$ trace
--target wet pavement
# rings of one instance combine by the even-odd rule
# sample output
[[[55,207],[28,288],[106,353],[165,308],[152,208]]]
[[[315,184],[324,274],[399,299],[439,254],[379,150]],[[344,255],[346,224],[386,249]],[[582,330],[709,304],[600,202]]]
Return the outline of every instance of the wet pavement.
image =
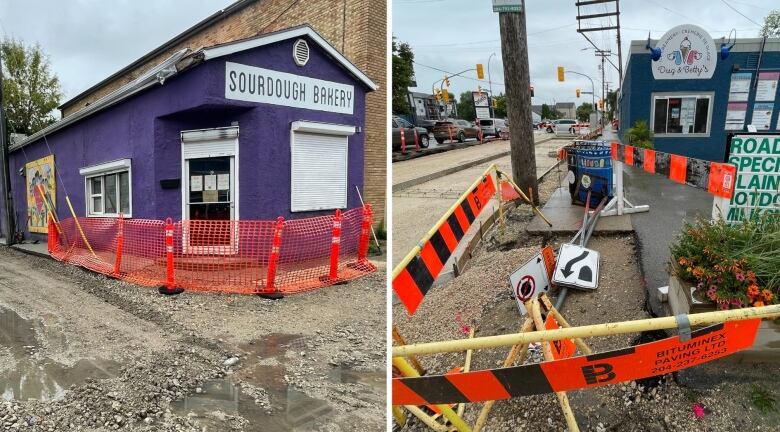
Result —
[[[670,254],[670,246],[681,229],[685,220],[692,221],[698,216],[710,217],[714,197],[703,190],[673,182],[661,175],[648,174],[640,168],[626,166],[624,170],[624,181],[626,198],[634,205],[650,205],[650,212],[631,214],[632,223],[641,248],[640,261],[646,285],[650,293],[649,302],[653,315],[664,316],[663,305],[659,302],[655,293],[656,288],[668,285],[669,279],[668,266]]]
[[[114,361],[95,359],[80,359],[72,365],[64,365],[47,358],[44,353],[44,338],[46,344],[66,345],[64,335],[49,327],[45,326],[42,320],[27,320],[18,315],[15,311],[0,307],[0,398],[7,400],[38,400],[45,401],[58,399],[64,396],[66,391],[71,385],[85,382],[88,378],[101,379],[115,377],[119,371],[121,365]]]
[[[306,347],[304,337],[300,335],[273,333],[239,348],[247,354],[246,365],[232,378],[209,380],[183,399],[172,403],[170,408],[175,414],[197,419],[205,431],[218,430],[224,426],[222,414],[239,415],[250,422],[253,430],[291,431],[296,430],[316,430],[336,421],[349,430],[361,430],[363,419],[336,412],[329,401],[311,396],[302,390],[288,384],[287,351],[303,354]],[[385,390],[385,371],[361,371],[353,369],[346,365],[324,365],[323,379],[334,384],[359,384],[358,394]]]

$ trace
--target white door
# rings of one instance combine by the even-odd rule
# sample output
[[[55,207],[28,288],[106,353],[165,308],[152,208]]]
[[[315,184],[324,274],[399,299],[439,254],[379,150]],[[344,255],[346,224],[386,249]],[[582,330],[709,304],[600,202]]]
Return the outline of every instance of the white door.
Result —
[[[226,229],[226,225],[210,223],[207,221],[233,221],[238,219],[238,184],[237,167],[238,149],[238,128],[221,128],[182,132],[182,169],[183,173],[182,201],[183,237],[185,253],[198,254],[234,254],[238,251],[237,224],[233,224],[233,229]]]

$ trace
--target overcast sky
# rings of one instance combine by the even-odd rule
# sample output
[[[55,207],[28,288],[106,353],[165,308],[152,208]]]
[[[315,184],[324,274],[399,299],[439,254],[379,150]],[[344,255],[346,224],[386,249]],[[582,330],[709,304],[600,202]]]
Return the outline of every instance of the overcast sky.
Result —
[[[494,95],[504,91],[498,15],[493,13],[490,0],[394,0],[392,9],[394,37],[411,45],[415,55],[415,72],[419,91],[430,93],[432,83],[442,78],[444,73],[431,69],[433,67],[455,73],[474,67],[478,63],[484,63],[486,77],[489,56],[496,53],[490,64]],[[534,104],[561,102],[591,102],[588,94],[576,100],[575,89],[590,90],[590,80],[569,74],[564,83],[557,82],[556,65],[591,76],[596,83],[596,92],[600,94],[600,61],[591,50],[581,51],[592,46],[577,31],[575,0],[527,0],[526,5],[531,83],[535,89]],[[630,40],[646,40],[649,30],[653,38],[659,38],[670,28],[680,24],[695,24],[705,28],[716,41],[734,28],[738,38],[757,37],[760,26],[739,15],[719,0],[623,0],[621,4],[622,45],[625,65]],[[757,23],[763,23],[763,18],[773,7],[780,9],[779,0],[727,0],[729,4]],[[478,84],[487,89],[487,79],[482,83],[476,82],[476,71],[466,73],[467,78],[451,78],[451,93],[476,90]],[[610,49],[617,54],[616,32],[590,32],[592,40],[602,49]],[[612,89],[618,85],[618,72],[607,63],[606,79]],[[605,6],[588,6],[584,13],[603,13]],[[607,18],[601,18],[601,25],[608,25]]]
[[[122,68],[201,20],[230,4],[232,0],[67,0],[0,0],[0,37],[9,37],[22,40],[27,44],[38,43],[50,59],[53,70],[60,79],[65,96],[63,102]]]

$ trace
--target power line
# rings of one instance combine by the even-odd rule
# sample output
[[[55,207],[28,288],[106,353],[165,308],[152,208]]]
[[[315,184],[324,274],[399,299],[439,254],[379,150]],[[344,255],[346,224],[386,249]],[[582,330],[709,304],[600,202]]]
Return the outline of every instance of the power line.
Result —
[[[420,63],[416,61],[413,61],[414,64],[417,65],[434,70],[450,75],[454,75],[454,72],[448,71],[438,68]],[[475,78],[473,78],[466,76],[460,75],[456,78],[461,78],[468,79],[474,81],[480,82],[484,82],[484,80],[480,80]],[[494,82],[491,84],[502,86],[505,84],[498,82]]]
[[[487,40],[467,42],[451,43],[435,44],[431,44],[413,45],[414,48],[443,47],[451,47],[471,45],[476,45],[484,43],[491,43],[500,42],[500,39],[491,39]],[[568,24],[536,32],[528,33],[527,37],[528,36],[540,34],[575,26],[575,23]]]
[[[760,27],[762,26],[758,23],[752,20],[752,19],[745,15],[737,9],[732,6],[727,2],[725,0],[721,0],[722,3],[741,16]]]

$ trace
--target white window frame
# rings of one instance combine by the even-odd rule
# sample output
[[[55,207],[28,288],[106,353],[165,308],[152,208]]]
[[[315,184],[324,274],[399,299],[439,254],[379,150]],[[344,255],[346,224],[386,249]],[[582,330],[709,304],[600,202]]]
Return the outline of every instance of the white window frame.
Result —
[[[348,191],[349,177],[349,136],[356,134],[356,127],[347,125],[306,121],[296,121],[291,124],[290,141],[290,162],[291,184],[290,195],[291,213],[302,212],[333,210],[338,207],[321,209],[298,208],[294,206],[295,180],[295,172],[293,164],[293,155],[295,151],[295,140],[296,132],[318,134],[344,137],[346,141],[346,146],[344,166],[346,171],[344,178],[344,207],[337,208],[346,208],[348,205],[349,189]]]
[[[110,217],[115,218],[119,217],[121,209],[121,193],[119,177],[117,174],[116,186],[117,210],[120,210],[115,213],[105,213],[105,176],[127,172],[128,176],[128,201],[129,211],[121,214],[123,218],[131,218],[133,206],[132,201],[132,166],[131,159],[121,159],[81,168],[78,173],[84,177],[85,191],[86,202],[85,211],[86,216],[100,218]],[[92,193],[90,182],[95,178],[100,178],[101,189],[100,194],[96,194]],[[101,202],[102,212],[96,212],[92,210],[93,197],[101,196]]]
[[[684,138],[689,137],[696,138],[709,137],[711,133],[714,98],[714,92],[702,92],[698,93],[682,92],[657,92],[651,94],[650,119],[649,128],[655,137],[664,138]],[[686,98],[692,97],[697,99],[704,98],[709,99],[708,111],[706,125],[706,133],[655,133],[655,108],[657,99]],[[694,115],[694,128],[695,126],[695,113]],[[668,111],[668,101],[667,103],[667,113]],[[667,119],[667,129],[668,127],[668,117]]]

